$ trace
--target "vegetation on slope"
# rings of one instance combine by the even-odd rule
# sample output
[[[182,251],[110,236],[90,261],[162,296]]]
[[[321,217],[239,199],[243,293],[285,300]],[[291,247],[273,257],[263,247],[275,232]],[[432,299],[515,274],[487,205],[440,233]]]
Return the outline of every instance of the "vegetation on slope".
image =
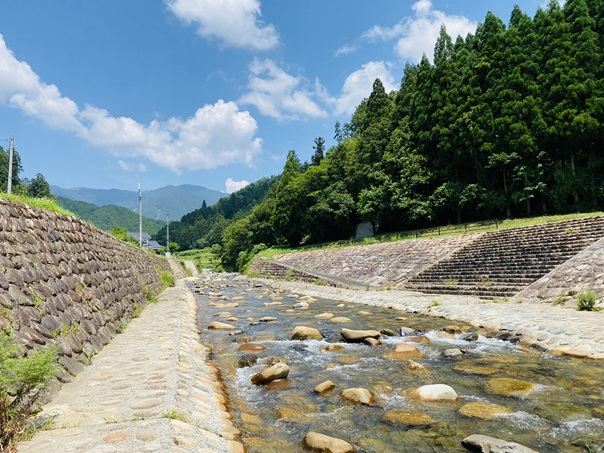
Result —
[[[69,199],[58,196],[57,200],[61,206],[73,212],[83,220],[92,224],[98,228],[105,231],[109,231],[116,227],[123,228],[129,231],[139,231],[139,214],[128,209],[114,205],[108,205],[100,207],[93,204]],[[143,231],[148,233],[152,236],[156,234],[166,224],[162,221],[159,221],[143,217]]]

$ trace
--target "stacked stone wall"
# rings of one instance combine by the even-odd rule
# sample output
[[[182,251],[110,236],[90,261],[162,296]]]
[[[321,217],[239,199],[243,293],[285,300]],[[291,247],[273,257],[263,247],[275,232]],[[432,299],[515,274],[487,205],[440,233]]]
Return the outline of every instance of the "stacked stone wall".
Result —
[[[148,296],[159,292],[163,288],[159,271],[171,270],[167,260],[132,246],[76,218],[0,198],[0,328],[11,330],[14,337],[28,349],[54,345],[58,348],[60,362],[63,367],[58,380],[69,381],[90,359],[97,352],[115,336],[135,314],[135,310],[146,305]]]

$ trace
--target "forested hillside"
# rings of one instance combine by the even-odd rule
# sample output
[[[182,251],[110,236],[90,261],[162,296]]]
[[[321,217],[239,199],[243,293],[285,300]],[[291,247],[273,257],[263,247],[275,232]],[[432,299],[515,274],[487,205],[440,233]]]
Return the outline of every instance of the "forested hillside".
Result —
[[[233,220],[243,217],[249,213],[253,207],[263,200],[272,186],[276,183],[278,177],[274,176],[269,178],[263,178],[219,200],[213,206],[207,206],[205,199],[201,208],[187,214],[182,217],[180,222],[170,222],[170,240],[176,242],[182,251],[193,248],[202,248],[221,243],[223,231]],[[155,236],[160,241],[166,237],[165,225]]]
[[[398,92],[386,93],[380,80],[375,81],[372,92],[357,108],[349,123],[335,125],[337,145],[324,152],[324,139],[315,139],[315,153],[310,164],[301,164],[294,151],[290,151],[281,178],[261,204],[255,206],[247,216],[229,224],[221,238],[223,263],[228,267],[241,266],[260,245],[313,243],[350,237],[359,221],[371,221],[376,231],[381,232],[484,219],[604,209],[604,1],[600,0],[569,0],[562,6],[554,0],[532,18],[515,7],[508,24],[489,13],[474,35],[452,39],[443,27],[436,43],[432,62],[425,56],[419,64],[406,66]]]
[[[69,199],[63,197],[57,196],[57,202],[64,208],[74,213],[80,218],[105,231],[109,231],[115,227],[123,228],[129,231],[139,232],[139,214],[126,208],[114,205],[107,205],[100,207],[93,204]],[[164,222],[143,217],[143,231],[153,235],[157,233],[162,227],[166,227]]]

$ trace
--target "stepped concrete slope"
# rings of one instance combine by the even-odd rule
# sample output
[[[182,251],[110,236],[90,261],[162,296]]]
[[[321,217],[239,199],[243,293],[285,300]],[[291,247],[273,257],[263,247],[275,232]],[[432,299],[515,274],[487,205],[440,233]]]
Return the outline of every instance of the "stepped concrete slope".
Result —
[[[603,246],[594,245],[604,236],[604,216],[564,221],[535,226],[453,237],[408,241],[295,253],[286,255],[272,262],[256,260],[251,268],[260,275],[284,277],[285,276],[311,282],[319,279],[343,286],[354,286],[404,288],[426,293],[471,295],[488,298],[513,296],[542,278],[546,278],[522,296],[536,300],[550,298],[563,293],[571,296],[580,290],[591,289],[604,296],[604,283],[601,278],[604,255]],[[556,268],[578,255],[566,270],[551,274]]]
[[[503,297],[512,296],[561,265],[604,236],[604,217],[594,217],[585,219],[565,221],[542,225],[486,233],[475,241],[444,259],[408,281],[407,287],[428,293],[465,294],[486,297]]]
[[[435,262],[469,244],[478,238],[480,234],[475,235],[453,236],[359,246],[311,251],[287,254],[276,262],[324,276],[334,276],[340,279],[347,279],[360,284],[375,287],[400,286],[416,274],[429,267]]]

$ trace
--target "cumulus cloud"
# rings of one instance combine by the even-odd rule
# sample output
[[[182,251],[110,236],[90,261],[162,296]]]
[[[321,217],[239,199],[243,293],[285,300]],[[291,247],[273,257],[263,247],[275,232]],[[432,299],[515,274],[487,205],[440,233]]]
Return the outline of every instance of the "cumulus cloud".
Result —
[[[226,191],[226,193],[232,193],[237,191],[249,185],[250,184],[249,182],[245,180],[239,181],[234,181],[233,179],[229,178],[225,181]]]
[[[345,81],[339,97],[333,100],[334,106],[334,113],[337,115],[351,115],[363,99],[369,96],[373,88],[373,84],[376,78],[379,78],[382,82],[387,93],[388,92],[397,89],[392,75],[386,63],[380,61],[378,62],[369,62],[364,65],[358,70],[349,75]]]
[[[464,37],[469,33],[474,33],[478,24],[463,16],[455,15],[447,15],[444,11],[433,9],[431,0],[419,0],[411,6],[415,13],[414,17],[407,17],[393,27],[387,27],[375,26],[364,33],[363,37],[370,40],[388,40],[397,39],[395,49],[400,58],[416,62],[420,61],[424,53],[430,58],[432,58],[435,44],[441,27],[444,24],[449,35],[455,40],[458,35]]]
[[[185,24],[197,26],[197,34],[204,38],[215,38],[225,45],[240,48],[246,48],[254,50],[268,50],[277,46],[279,42],[279,37],[275,27],[271,24],[265,25],[260,19],[261,13],[259,0],[165,0],[167,8]]]
[[[282,69],[273,61],[269,59],[260,60],[255,58],[251,65],[248,86],[249,91],[238,100],[244,104],[253,105],[264,115],[283,121],[310,118],[324,117],[328,114],[311,98],[318,96],[313,87],[305,87],[309,84],[301,77],[293,76]]]
[[[119,158],[118,163],[119,167],[123,170],[133,172],[146,172],[147,170],[147,166],[143,163],[142,162],[130,164],[120,159]]]
[[[236,103],[220,100],[212,105],[206,105],[198,109],[192,117],[186,119],[172,118],[165,122],[153,121],[146,125],[127,117],[112,117],[108,111],[92,106],[86,106],[82,109],[72,100],[62,95],[56,86],[44,84],[27,63],[18,61],[8,48],[0,34],[0,104],[6,104],[20,110],[27,115],[41,120],[52,128],[74,132],[81,138],[121,159],[120,167],[141,168],[140,164],[132,166],[124,159],[145,159],[173,171],[209,169],[233,163],[240,163],[251,165],[254,157],[261,153],[262,141],[256,137],[257,123],[248,111],[240,111]]]

